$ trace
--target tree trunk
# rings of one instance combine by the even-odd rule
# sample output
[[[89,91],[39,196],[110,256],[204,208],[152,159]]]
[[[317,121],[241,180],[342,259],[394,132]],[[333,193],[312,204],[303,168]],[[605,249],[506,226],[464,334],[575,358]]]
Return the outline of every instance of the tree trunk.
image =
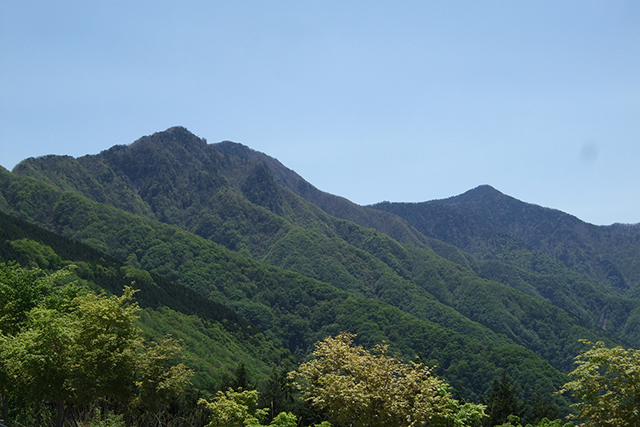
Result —
[[[8,424],[8,402],[9,396],[8,398],[7,392],[4,386],[2,386],[0,397],[2,401],[2,415],[1,419],[4,420],[4,424]]]
[[[55,426],[58,427],[63,427],[64,419],[64,414],[65,406],[64,401],[60,400],[56,402],[56,409]]]

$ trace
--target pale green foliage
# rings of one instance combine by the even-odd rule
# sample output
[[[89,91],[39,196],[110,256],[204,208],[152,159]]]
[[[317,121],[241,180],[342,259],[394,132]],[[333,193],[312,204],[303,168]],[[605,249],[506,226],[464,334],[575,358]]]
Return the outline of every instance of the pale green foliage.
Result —
[[[46,275],[39,270],[26,270],[14,265],[0,265],[0,396],[18,390],[34,402],[56,402],[56,425],[62,425],[66,405],[88,405],[102,399],[128,404],[134,402],[152,411],[182,390],[192,372],[182,365],[173,366],[172,362],[181,350],[176,340],[167,339],[158,344],[145,344],[136,323],[140,309],[133,299],[135,291],[129,287],[125,288],[122,296],[97,295],[72,284],[61,286],[56,283],[68,277],[67,270]],[[118,420],[112,419],[109,425],[118,425]]]
[[[135,405],[142,405],[152,412],[157,411],[167,404],[170,398],[182,392],[188,383],[194,372],[181,363],[174,366],[173,362],[181,352],[181,347],[176,339],[166,337],[159,342],[152,342],[146,345],[144,356],[139,360],[138,371],[139,379],[135,382],[139,392]]]
[[[599,427],[603,426],[628,427],[635,427],[640,426],[640,350],[624,349],[622,347],[606,348],[602,342],[593,343],[586,341],[582,342],[592,347],[576,357],[577,368],[569,374],[573,380],[565,384],[561,389],[561,393],[570,392],[580,401],[573,405],[578,411],[576,418],[584,421],[580,426]]]
[[[106,397],[126,402],[133,392],[132,387],[143,342],[140,335],[141,331],[135,324],[139,310],[137,303],[132,302],[135,291],[128,286],[121,297],[90,294],[76,299],[77,308],[70,316],[69,322],[75,325],[74,358],[72,368],[75,375],[72,376],[74,388],[79,394],[79,400],[88,403],[100,397]]]
[[[205,427],[243,427],[248,424],[252,423],[255,425],[256,421],[266,416],[267,412],[265,409],[257,409],[256,405],[259,393],[255,390],[246,390],[234,391],[230,389],[225,392],[218,391],[213,401],[209,402],[204,399],[200,399],[198,403],[205,406],[211,412],[210,423]]]
[[[410,427],[428,424],[459,426],[469,425],[484,416],[484,406],[469,404],[461,405],[450,396],[446,383],[432,374],[430,369],[419,363],[403,363],[399,358],[387,356],[388,346],[377,345],[374,354],[353,345],[353,335],[343,333],[334,338],[330,337],[316,345],[314,360],[301,364],[297,371],[290,373],[290,378],[297,379],[304,398],[314,406],[327,411],[331,420],[341,424],[368,427]]]
[[[123,419],[123,415],[117,415],[110,411],[108,411],[104,417],[100,411],[96,409],[93,417],[90,421],[88,427],[125,427],[126,425]]]
[[[67,278],[71,273],[67,270],[60,270],[48,275],[44,274],[41,269],[25,269],[15,264],[6,265],[2,263],[0,267],[0,335],[14,335],[26,322],[29,311],[45,301],[53,291],[56,283]]]
[[[254,390],[244,390],[235,391],[230,389],[225,392],[218,391],[213,401],[209,402],[204,399],[200,399],[198,403],[205,406],[211,413],[210,422],[206,427],[265,427],[259,420],[267,416],[268,409],[258,409],[256,405],[258,398],[258,391]],[[287,412],[281,412],[270,422],[269,427],[297,427],[297,418],[294,414]],[[323,422],[318,427],[331,427],[331,423]]]
[[[67,379],[71,374],[73,355],[74,331],[66,316],[55,310],[38,307],[29,311],[28,327],[15,335],[3,337],[0,347],[0,359],[8,376],[7,383],[16,388],[28,389],[34,398],[52,401],[75,399],[75,393],[69,386]]]
[[[573,423],[569,422],[565,422],[559,419],[553,421],[546,418],[544,418],[538,422],[540,423],[533,425],[528,423],[525,427],[573,427]],[[508,422],[494,427],[524,427],[520,423],[520,418],[514,415],[510,415],[508,418]]]
[[[290,413],[282,412],[274,418],[270,424],[270,426],[277,427],[296,427],[297,425],[296,421],[297,419],[295,415]]]
[[[470,403],[465,403],[461,405],[456,400],[452,400],[451,409],[452,407],[452,412],[440,420],[434,420],[434,424],[445,427],[464,427],[477,425],[481,419],[487,416],[485,413],[486,406]]]
[[[30,265],[33,267],[37,267],[45,269],[59,269],[62,265],[62,261],[52,248],[39,242],[25,238],[9,242],[15,251],[28,255],[30,259]]]
[[[16,335],[4,337],[0,350],[1,358],[9,375],[18,386],[29,389],[34,397],[50,401],[64,401],[84,404],[92,402],[101,397],[124,401],[130,397],[137,360],[137,353],[142,343],[138,329],[134,324],[138,307],[131,301],[134,291],[127,287],[122,297],[106,297],[88,293],[74,297],[72,301],[57,302],[69,310],[65,311],[38,306],[28,311],[26,324]]]
[[[287,412],[282,412],[273,419],[269,425],[269,427],[297,427],[297,418],[294,414]],[[257,418],[251,418],[246,421],[246,427],[264,427]]]

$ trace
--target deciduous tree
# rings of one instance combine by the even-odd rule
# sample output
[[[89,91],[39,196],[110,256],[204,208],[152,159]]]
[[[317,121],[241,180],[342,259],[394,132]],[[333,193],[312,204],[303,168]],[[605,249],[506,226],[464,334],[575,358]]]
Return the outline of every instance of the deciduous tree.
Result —
[[[55,283],[68,276],[68,272],[45,275],[39,270],[31,271],[12,265],[0,265],[0,391],[5,402],[8,393],[19,390],[33,402],[50,402],[55,404],[56,411],[55,426],[62,426],[68,405],[89,405],[101,400],[123,403],[123,408],[135,401],[142,403],[148,410],[154,411],[159,403],[166,403],[167,398],[181,391],[192,372],[183,365],[173,363],[180,349],[176,341],[168,339],[159,344],[146,344],[137,325],[139,306],[132,300],[135,292],[130,286],[125,288],[122,296],[98,295],[72,284],[60,286]],[[3,404],[3,416],[7,412]]]
[[[304,398],[315,407],[326,410],[331,420],[339,424],[367,427],[410,427],[430,425],[448,425],[457,426],[470,425],[484,416],[484,406],[471,404],[461,405],[449,394],[447,383],[432,374],[430,369],[419,363],[404,363],[398,357],[388,356],[388,345],[377,345],[373,355],[361,347],[353,345],[354,335],[343,333],[334,338],[330,337],[317,344],[314,353],[315,359],[300,365],[297,371],[291,373],[290,378],[297,379]]]
[[[264,417],[268,412],[264,409],[260,409],[256,408],[258,393],[256,390],[243,390],[235,391],[231,389],[225,392],[218,391],[214,400],[210,402],[204,399],[200,399],[198,403],[205,406],[211,412],[210,423],[205,427],[243,427],[249,423],[255,424],[258,419]]]
[[[565,384],[559,392],[563,393],[570,392],[579,400],[574,406],[578,412],[575,418],[583,421],[579,426],[592,427],[635,427],[640,426],[640,350],[626,349],[620,347],[608,348],[601,342],[594,343],[582,341],[592,347],[576,357],[577,368],[569,374],[573,380]]]

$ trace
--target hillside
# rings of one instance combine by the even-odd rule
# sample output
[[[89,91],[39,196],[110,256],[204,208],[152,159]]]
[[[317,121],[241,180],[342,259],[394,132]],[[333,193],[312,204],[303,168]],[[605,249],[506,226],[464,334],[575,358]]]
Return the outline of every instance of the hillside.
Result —
[[[637,256],[640,252],[640,237],[633,231],[638,227],[631,225],[597,226],[583,222],[575,217],[556,210],[525,203],[503,194],[489,186],[480,186],[461,195],[442,200],[419,203],[380,203],[370,207],[398,215],[427,236],[441,240],[473,255],[478,261],[474,268],[479,274],[519,288],[530,294],[550,301],[593,325],[611,331],[634,346],[638,346],[638,302],[639,289]],[[626,321],[620,321],[619,314],[628,316]]]
[[[548,255],[573,271],[584,274],[609,286],[611,290],[621,295],[636,295],[640,286],[640,268],[634,260],[640,249],[640,237],[632,231],[638,226],[597,226],[586,223],[573,216],[560,211],[522,202],[506,195],[489,186],[480,186],[461,195],[442,200],[419,203],[383,203],[371,206],[376,209],[394,213],[406,220],[424,234],[452,244],[480,257],[497,259],[519,246],[535,250]],[[488,241],[488,237],[498,235],[506,244],[502,247]],[[483,238],[473,240],[469,237],[475,235]],[[547,272],[540,268],[541,273]]]
[[[148,337],[160,338],[169,334],[184,341],[186,349],[186,362],[196,373],[194,383],[196,387],[214,390],[233,375],[240,363],[250,366],[252,377],[257,380],[264,378],[270,373],[273,365],[293,360],[288,352],[267,339],[249,322],[227,307],[202,296],[189,288],[171,281],[159,275],[135,268],[89,246],[53,233],[34,225],[0,212],[0,263],[17,262],[26,267],[35,267],[48,271],[53,271],[73,264],[73,278],[97,291],[120,295],[125,286],[132,284],[137,291],[135,297],[143,311],[141,317],[141,325]]]
[[[207,240],[172,227],[66,193],[57,192],[43,183],[29,179],[21,179],[23,185],[10,185],[11,179],[2,182],[4,200],[14,201],[17,195],[7,189],[22,189],[22,201],[31,206],[38,206],[39,215],[55,218],[63,224],[62,229],[80,239],[86,234],[96,247],[109,243],[113,254],[122,258],[135,253],[145,254],[140,261],[141,267],[176,278],[181,282],[214,299],[227,304],[264,331],[270,337],[296,354],[304,355],[321,337],[344,330],[357,333],[361,342],[367,346],[387,340],[408,356],[419,354],[431,363],[436,363],[443,374],[464,394],[478,398],[490,384],[490,379],[506,368],[527,387],[523,389],[524,396],[536,393],[548,394],[564,380],[562,375],[533,353],[502,338],[497,337],[480,340],[406,313],[383,302],[338,290],[331,285],[273,267],[262,266],[236,253],[230,252]],[[485,329],[459,315],[459,328]],[[82,225],[81,229],[71,233],[73,222]],[[105,230],[118,230],[116,235],[104,234]],[[442,311],[446,321],[446,306]]]
[[[633,298],[632,270],[620,270],[625,283],[602,279],[603,261],[593,274],[568,264],[508,231],[518,225],[491,226],[480,209],[474,219],[446,204],[431,203],[423,224],[410,215],[390,211],[395,203],[362,208],[342,198],[323,193],[272,158],[235,143],[208,144],[183,128],[172,128],[126,145],[115,146],[97,155],[79,157],[50,156],[22,161],[12,172],[0,171],[0,209],[67,237],[84,242],[134,267],[168,277],[235,311],[280,346],[301,358],[308,354],[314,342],[338,331],[355,332],[366,347],[386,340],[409,358],[418,355],[437,368],[464,395],[478,399],[504,369],[517,381],[523,396],[551,393],[563,379],[580,347],[577,339],[638,342],[639,301]],[[610,230],[624,236],[631,246],[636,232]]]

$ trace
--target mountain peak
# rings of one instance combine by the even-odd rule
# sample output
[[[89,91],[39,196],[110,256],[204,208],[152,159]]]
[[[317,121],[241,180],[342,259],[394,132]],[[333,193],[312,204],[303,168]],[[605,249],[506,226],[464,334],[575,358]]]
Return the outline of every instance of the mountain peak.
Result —
[[[481,194],[492,194],[494,195],[499,194],[503,194],[503,193],[488,184],[484,184],[478,186],[466,192],[468,193],[475,192]]]
[[[486,198],[491,197],[489,198],[504,196],[504,194],[490,185],[484,184],[471,189],[459,196],[464,196],[468,198]]]
[[[140,145],[155,144],[169,148],[178,146],[185,147],[191,147],[198,146],[202,147],[207,145],[206,140],[198,137],[183,126],[175,126],[169,128],[164,131],[157,132],[151,135],[141,137],[130,146],[132,147]]]
[[[484,184],[467,191],[459,195],[439,200],[435,200],[429,203],[442,203],[444,204],[473,202],[494,200],[505,196],[506,195],[488,184]]]

